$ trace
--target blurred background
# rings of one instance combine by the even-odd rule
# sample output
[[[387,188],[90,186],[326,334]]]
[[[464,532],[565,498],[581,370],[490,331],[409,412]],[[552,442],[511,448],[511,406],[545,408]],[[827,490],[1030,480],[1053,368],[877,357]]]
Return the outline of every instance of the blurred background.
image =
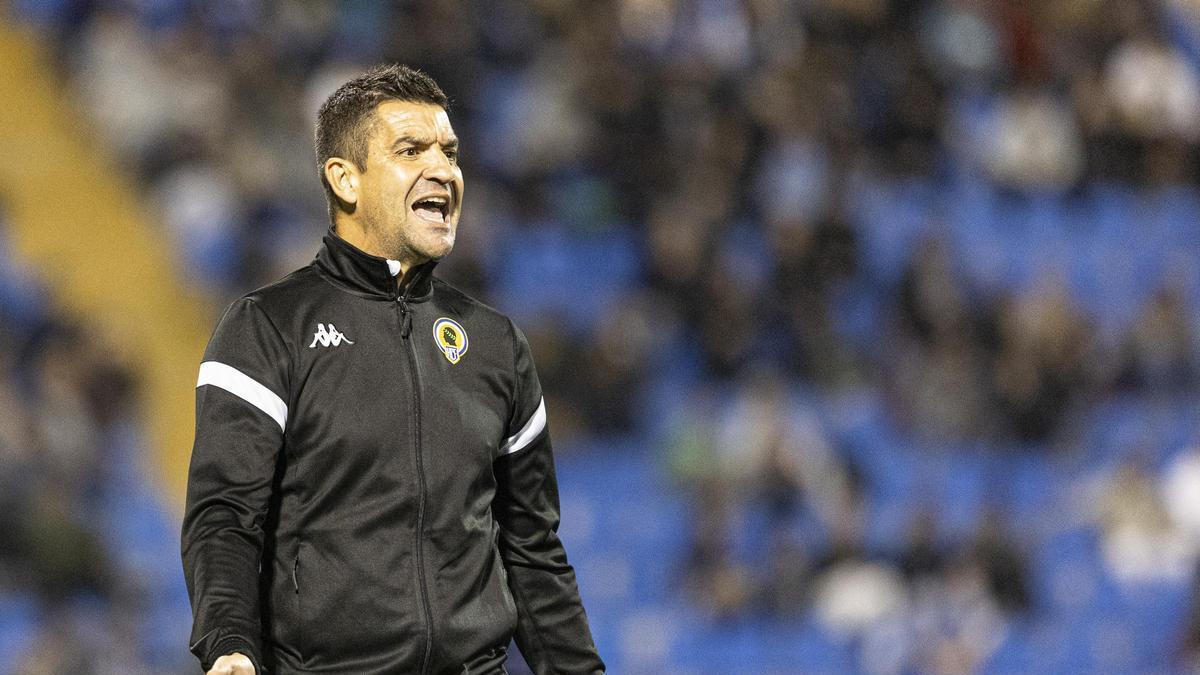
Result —
[[[566,540],[599,648],[614,673],[1200,673],[1200,473],[1198,312],[1200,308],[1200,6],[1187,0],[692,0],[528,1],[6,0],[0,9],[0,527],[0,673],[198,673],[186,646],[190,617],[178,555],[178,522],[191,439],[194,372],[220,307],[310,260],[327,225],[311,143],[316,106],[339,84],[379,60],[400,61],[429,71],[451,97],[468,189],[458,246],[439,274],[513,317],[531,337],[558,451]]]

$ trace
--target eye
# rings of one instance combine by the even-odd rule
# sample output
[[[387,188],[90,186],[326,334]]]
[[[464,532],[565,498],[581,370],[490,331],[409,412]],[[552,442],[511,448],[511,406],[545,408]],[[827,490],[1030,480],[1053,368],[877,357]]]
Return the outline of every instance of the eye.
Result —
[[[410,146],[402,149],[398,151],[398,154],[404,157],[417,157],[420,153],[419,149],[415,147]]]
[[[444,153],[447,159],[452,163],[456,163],[459,157],[459,153],[457,149],[452,148],[445,151]]]

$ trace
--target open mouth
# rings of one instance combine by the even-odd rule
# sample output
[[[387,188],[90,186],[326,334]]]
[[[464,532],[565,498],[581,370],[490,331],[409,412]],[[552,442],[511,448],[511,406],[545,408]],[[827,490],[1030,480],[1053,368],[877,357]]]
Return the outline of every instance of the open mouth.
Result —
[[[412,208],[419,216],[427,220],[442,223],[447,222],[450,208],[450,202],[448,198],[444,196],[430,196],[418,200],[412,204]]]

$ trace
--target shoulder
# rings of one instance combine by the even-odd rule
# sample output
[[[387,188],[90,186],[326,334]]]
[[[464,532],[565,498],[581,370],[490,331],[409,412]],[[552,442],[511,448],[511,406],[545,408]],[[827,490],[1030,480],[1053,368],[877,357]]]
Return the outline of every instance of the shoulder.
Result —
[[[270,318],[282,317],[292,313],[302,304],[311,303],[316,292],[321,290],[326,286],[312,264],[295,271],[272,283],[253,290],[234,301],[233,305],[244,304],[252,305]]]
[[[286,344],[284,337],[290,324],[290,318],[320,294],[323,284],[311,265],[295,271],[277,281],[244,294],[227,305],[216,328],[215,336],[236,336],[242,341],[253,336],[270,342],[277,341]]]
[[[204,355],[204,361],[218,361],[236,368],[261,382],[280,382],[270,374],[282,371],[294,355],[295,345],[285,337],[289,332],[288,318],[295,310],[303,296],[312,295],[311,274],[304,267],[278,281],[245,294],[232,301],[225,309],[213,332]]]
[[[437,306],[457,320],[461,321],[467,329],[477,334],[490,337],[489,342],[501,347],[507,359],[512,359],[525,341],[524,335],[509,316],[497,309],[469,295],[443,279],[435,277],[433,281],[434,296]]]
[[[509,330],[514,326],[509,317],[500,311],[476,299],[442,279],[435,277],[433,281],[434,297],[438,305],[466,319],[479,323]]]

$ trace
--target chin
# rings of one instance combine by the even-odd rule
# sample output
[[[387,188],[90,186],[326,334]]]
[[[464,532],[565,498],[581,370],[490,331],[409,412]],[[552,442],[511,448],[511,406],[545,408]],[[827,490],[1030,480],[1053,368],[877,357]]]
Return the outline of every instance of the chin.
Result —
[[[455,238],[452,233],[450,236],[442,239],[434,246],[432,247],[435,251],[440,252],[438,257],[443,257],[448,254],[453,250],[455,243]]]
[[[426,257],[432,260],[439,260],[447,256],[453,250],[453,242],[449,243],[430,247],[425,251],[425,257]]]

